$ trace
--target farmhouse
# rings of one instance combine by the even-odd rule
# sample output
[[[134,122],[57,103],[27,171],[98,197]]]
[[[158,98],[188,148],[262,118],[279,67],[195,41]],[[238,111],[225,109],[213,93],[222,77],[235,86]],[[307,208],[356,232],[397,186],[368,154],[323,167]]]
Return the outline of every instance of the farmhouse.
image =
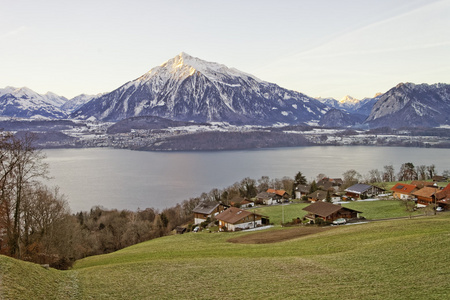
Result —
[[[416,186],[414,185],[406,184],[402,183],[397,183],[393,188],[392,186],[391,191],[393,191],[393,197],[397,199],[404,200],[415,198],[410,194],[418,190]]]
[[[260,226],[269,224],[269,218],[252,212],[247,210],[243,210],[235,207],[231,207],[216,216],[216,219],[219,220],[219,227],[221,231],[225,229],[228,231],[234,231],[243,229],[254,228]]]
[[[324,177],[326,178],[322,178],[319,182],[318,180],[317,184],[316,184],[318,188],[325,191],[332,190],[335,192],[338,192],[340,188],[340,187],[343,183],[342,179],[338,178],[332,178]]]
[[[240,208],[245,208],[252,207],[254,206],[254,202],[250,201],[246,198],[241,197],[237,196],[238,197],[234,197],[230,202],[231,206],[237,207]]]
[[[447,210],[450,209],[450,184],[448,184],[444,189],[436,193],[435,197],[436,195],[437,204]]]
[[[283,202],[283,199],[289,199],[289,194],[284,190],[269,189],[268,188],[267,193],[272,194],[274,194],[273,199],[274,200],[279,203]]]
[[[270,205],[277,202],[273,199],[275,195],[274,193],[262,192],[261,192],[257,194],[256,199],[256,203],[267,205]]]
[[[327,195],[328,193],[330,196],[330,200],[333,202],[337,202],[341,200],[340,196],[334,193],[329,191],[318,190],[314,192],[307,195],[308,199],[308,201],[312,202],[321,201],[326,201]]]
[[[310,190],[310,186],[308,185],[303,185],[299,184],[301,185],[297,185],[295,189],[295,198],[297,199],[301,199],[303,196],[307,196]]]
[[[424,207],[429,205],[435,203],[436,199],[436,193],[440,192],[440,187],[434,186],[436,187],[425,187],[417,191],[412,193],[417,199],[417,206],[420,207]]]
[[[213,202],[203,202],[193,209],[194,217],[194,224],[199,224],[205,221],[209,218],[211,219],[216,215],[225,210],[228,206],[221,203]]]
[[[356,184],[352,186],[351,186],[345,190],[346,194],[346,197],[357,199],[362,199],[378,195],[385,191],[384,189],[372,185],[362,184]]]
[[[358,211],[337,205],[326,202],[316,202],[302,209],[309,213],[304,217],[309,220],[310,220],[311,224],[315,222],[316,218],[319,218],[327,222],[331,222],[339,218],[352,219],[358,218],[360,211]]]

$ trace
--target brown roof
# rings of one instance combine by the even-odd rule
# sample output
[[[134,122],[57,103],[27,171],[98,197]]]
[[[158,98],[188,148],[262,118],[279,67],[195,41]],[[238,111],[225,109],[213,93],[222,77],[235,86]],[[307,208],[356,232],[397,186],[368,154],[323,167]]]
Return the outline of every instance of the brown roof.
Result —
[[[226,210],[222,212],[215,217],[218,221],[219,220],[232,224],[236,223],[242,219],[248,216],[255,215],[262,216],[260,215],[247,210],[243,210],[238,208],[232,207],[231,207]]]
[[[327,191],[318,190],[314,192],[307,195],[308,198],[311,198],[321,200],[326,199],[327,193]]]
[[[416,188],[420,188],[432,186],[435,184],[433,182],[425,181],[424,181],[415,180],[411,182],[411,185],[414,185],[418,187]]]
[[[284,190],[269,189],[268,188],[267,193],[272,193],[276,194],[280,196],[283,196],[288,193]]]
[[[302,209],[304,210],[322,217],[326,217],[333,214],[342,209],[353,211],[360,213],[362,212],[358,211],[340,206],[341,205],[337,205],[326,202],[316,202]]]
[[[436,193],[440,191],[441,190],[437,187],[425,187],[417,191],[412,193],[412,195],[428,198],[432,198],[432,196]]]
[[[417,187],[414,185],[406,184],[402,183],[398,183],[393,187],[391,189],[392,191],[404,194],[409,194],[414,191]]]
[[[450,184],[448,184],[444,189],[436,193],[436,198],[439,200],[446,199],[450,199]]]

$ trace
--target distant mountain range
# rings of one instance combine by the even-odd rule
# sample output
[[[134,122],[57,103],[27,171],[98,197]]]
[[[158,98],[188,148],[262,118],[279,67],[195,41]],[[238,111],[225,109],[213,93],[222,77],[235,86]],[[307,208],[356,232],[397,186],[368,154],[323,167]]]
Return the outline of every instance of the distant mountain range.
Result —
[[[207,122],[223,122],[239,125],[247,125],[252,124],[268,126],[279,124],[293,125],[298,124],[306,124],[333,127],[356,127],[365,128],[388,127],[396,128],[405,127],[437,127],[450,125],[450,85],[441,83],[431,85],[425,84],[401,83],[387,92],[374,97],[358,100],[348,96],[341,100],[331,99],[315,99],[298,92],[282,88],[278,85],[261,80],[254,76],[220,64],[201,60],[184,53],[173,58],[138,78],[123,85],[112,92],[96,95],[80,95],[70,100],[52,93],[39,94],[27,88],[19,88],[7,87],[0,90],[0,116],[23,118],[60,119],[85,119],[114,122],[136,117],[151,116],[177,121],[202,123]]]

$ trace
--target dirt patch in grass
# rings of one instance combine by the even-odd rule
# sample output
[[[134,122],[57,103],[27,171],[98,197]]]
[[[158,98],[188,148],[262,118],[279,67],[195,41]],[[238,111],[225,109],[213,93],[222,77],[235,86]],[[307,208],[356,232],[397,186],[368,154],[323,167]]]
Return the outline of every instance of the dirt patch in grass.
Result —
[[[321,227],[310,226],[306,227],[299,227],[291,228],[280,230],[274,230],[270,231],[258,232],[234,238],[229,239],[228,242],[236,243],[249,244],[259,244],[274,243],[288,240],[301,237],[326,231],[331,229],[334,227]]]

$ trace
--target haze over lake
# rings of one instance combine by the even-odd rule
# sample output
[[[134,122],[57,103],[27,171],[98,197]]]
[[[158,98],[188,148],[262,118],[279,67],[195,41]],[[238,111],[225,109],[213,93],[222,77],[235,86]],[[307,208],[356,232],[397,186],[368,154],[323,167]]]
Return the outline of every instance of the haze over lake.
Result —
[[[342,173],[353,168],[363,175],[372,169],[382,170],[384,165],[393,164],[397,173],[402,163],[411,162],[416,166],[435,164],[437,173],[450,169],[449,149],[385,147],[347,146],[349,147],[317,146],[311,147],[282,148],[272,149],[207,152],[144,152],[103,148],[77,149],[57,149],[45,150],[50,173],[53,178],[47,185],[60,187],[61,193],[65,194],[73,212],[88,210],[92,207],[98,205],[111,209],[132,209],[152,207],[160,209],[173,206],[185,200],[216,188],[222,189],[247,177],[257,180],[263,176],[268,176],[272,179],[287,176],[293,178],[298,171],[302,172],[308,180],[313,180],[320,172],[330,177],[342,177]]]

